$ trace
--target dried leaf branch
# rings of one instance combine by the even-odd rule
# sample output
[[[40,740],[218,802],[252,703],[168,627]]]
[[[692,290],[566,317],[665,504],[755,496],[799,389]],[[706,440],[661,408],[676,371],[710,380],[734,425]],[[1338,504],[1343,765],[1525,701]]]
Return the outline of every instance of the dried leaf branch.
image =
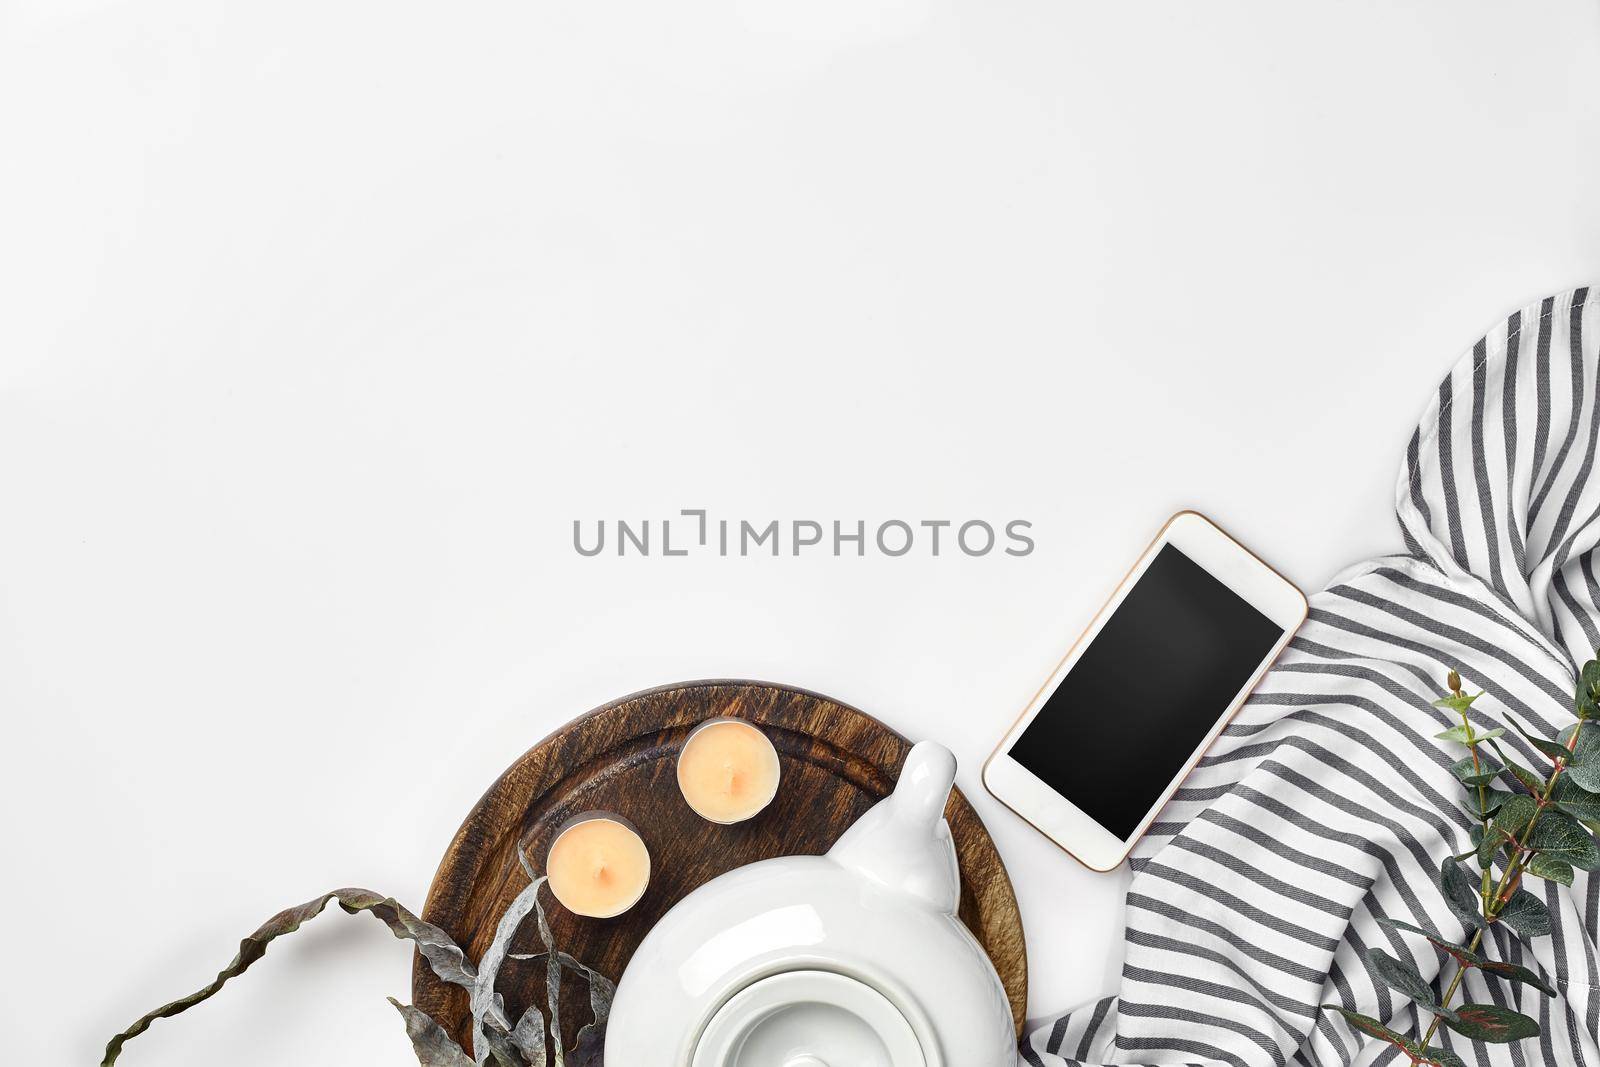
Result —
[[[569,1051],[562,1046],[557,1003],[562,969],[581,974],[589,983],[593,1020],[581,1029],[570,1052],[572,1067],[591,1067],[599,1064],[600,1042],[616,987],[607,979],[553,945],[549,927],[538,899],[545,879],[533,877],[529,885],[516,898],[498,923],[492,943],[476,969],[457,944],[441,929],[421,919],[392,898],[359,888],[338,889],[277,914],[241,942],[238,953],[211,983],[193,993],[146,1013],[108,1043],[101,1067],[113,1067],[126,1043],[146,1031],[155,1020],[175,1016],[205,1001],[262,957],[273,940],[295,931],[335,901],[349,914],[369,913],[383,921],[397,938],[411,941],[441,980],[469,991],[475,1057],[468,1055],[436,1022],[420,1010],[391,1000],[403,1018],[416,1056],[423,1067],[547,1067],[547,1037],[553,1046],[556,1067],[566,1064]],[[513,1026],[507,1018],[503,999],[493,988],[516,933],[531,911],[535,914],[547,964],[549,1026],[537,1005],[529,1008]]]
[[[393,899],[361,888],[344,888],[327,893],[277,914],[240,942],[239,952],[211,983],[191,994],[146,1013],[108,1043],[101,1067],[112,1067],[126,1042],[143,1033],[155,1020],[174,1016],[214,996],[228,981],[241,974],[262,957],[273,940],[298,930],[302,925],[322,912],[334,900],[349,914],[368,912],[383,921],[397,938],[413,941],[439,979],[470,989],[476,973],[458,946],[439,928],[420,919]]]
[[[499,920],[492,942],[479,962],[479,973],[471,991],[470,1008],[474,1020],[473,1037],[477,1065],[488,1061],[492,1039],[488,1031],[492,1028],[504,1033],[514,1030],[504,1016],[504,1001],[494,988],[500,967],[508,952],[511,940],[529,912],[535,909],[539,892],[544,884],[544,878],[533,880],[514,900]],[[544,1029],[541,1024],[536,1035],[531,1024],[513,1036],[512,1045],[535,1067],[544,1067],[546,1055]],[[559,1029],[552,1020],[551,1031],[559,1034]]]

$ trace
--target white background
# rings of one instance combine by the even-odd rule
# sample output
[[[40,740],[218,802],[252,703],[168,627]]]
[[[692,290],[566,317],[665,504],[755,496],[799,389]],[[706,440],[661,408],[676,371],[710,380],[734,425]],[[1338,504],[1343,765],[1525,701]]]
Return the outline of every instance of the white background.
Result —
[[[420,905],[438,858],[461,817],[505,764],[572,715],[633,689],[702,676],[755,676],[815,688],[952,747],[1017,884],[1031,945],[1034,1015],[1067,1007],[1115,986],[1124,876],[1092,876],[979,793],[978,763],[1158,524],[1180,505],[1204,509],[1310,590],[1352,560],[1400,547],[1390,512],[1393,478],[1413,420],[1449,364],[1490,324],[1530,299],[1600,278],[1600,6],[1591,2],[1131,3],[911,0],[425,3],[0,0],[0,627],[5,1049],[14,1062],[96,1062],[104,1039],[144,1009],[202,984],[266,914],[340,884],[366,884]],[[368,919],[328,916],[277,948],[236,989],[131,1045],[127,1065],[404,1063],[410,1052],[385,995],[407,996],[409,950]],[[579,559],[570,546],[572,519],[659,518],[693,506],[733,519],[1031,519],[1039,548],[1029,557]]]

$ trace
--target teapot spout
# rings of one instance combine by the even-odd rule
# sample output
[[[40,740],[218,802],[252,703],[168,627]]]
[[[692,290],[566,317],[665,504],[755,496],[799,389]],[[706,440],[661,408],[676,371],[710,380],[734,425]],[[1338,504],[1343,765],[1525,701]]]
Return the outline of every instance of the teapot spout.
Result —
[[[872,882],[915,897],[941,911],[955,915],[959,900],[959,871],[951,835],[943,814],[955,778],[956,760],[951,750],[932,742],[920,742],[909,752],[894,792],[863,815],[836,843],[828,854],[835,862]]]

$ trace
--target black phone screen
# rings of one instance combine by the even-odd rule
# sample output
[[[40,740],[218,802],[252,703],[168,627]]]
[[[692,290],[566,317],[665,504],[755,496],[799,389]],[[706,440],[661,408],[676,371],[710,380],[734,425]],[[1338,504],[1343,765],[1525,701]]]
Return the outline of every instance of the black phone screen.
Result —
[[[1285,632],[1280,627],[1171,544],[1164,545],[1011,749],[1008,755],[1118,837],[1126,840]]]

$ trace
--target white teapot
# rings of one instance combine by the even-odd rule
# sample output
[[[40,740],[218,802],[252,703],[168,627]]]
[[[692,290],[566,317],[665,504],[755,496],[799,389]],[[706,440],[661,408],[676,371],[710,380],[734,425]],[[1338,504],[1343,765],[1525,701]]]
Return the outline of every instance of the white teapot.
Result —
[[[609,1067],[1014,1067],[1019,1057],[1005,989],[984,950],[956,916],[960,872],[943,810],[956,773],[951,751],[926,741],[911,749],[894,792],[850,827],[827,855],[775,858],[730,871],[696,890],[670,911],[643,940],[619,983],[607,1030],[605,1060]]]

